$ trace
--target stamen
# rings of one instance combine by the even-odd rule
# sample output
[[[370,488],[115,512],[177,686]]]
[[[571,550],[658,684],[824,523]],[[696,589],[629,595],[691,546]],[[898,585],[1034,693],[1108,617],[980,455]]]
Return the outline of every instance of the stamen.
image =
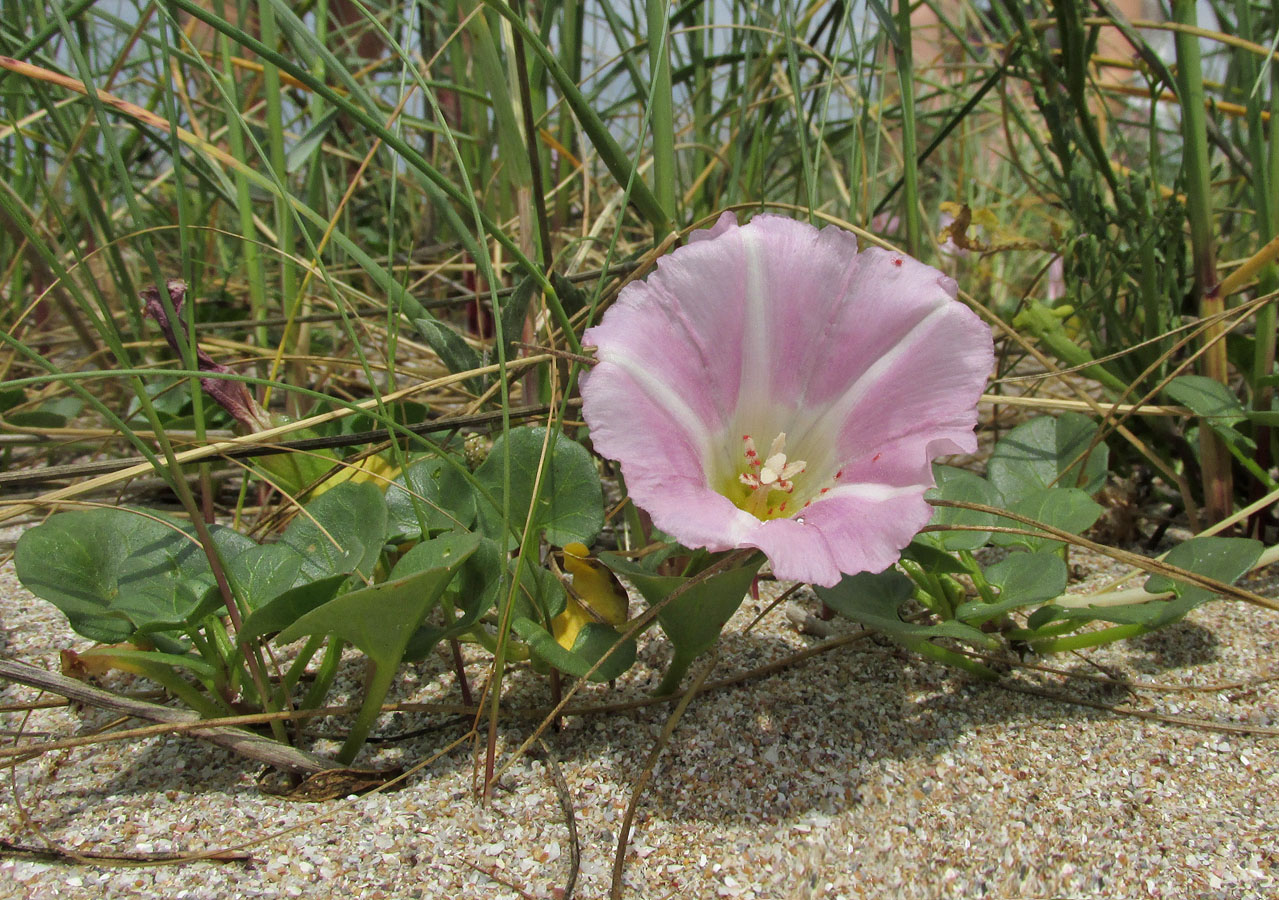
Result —
[[[767,456],[762,459],[750,434],[742,434],[744,469],[737,475],[737,481],[748,489],[747,495],[739,504],[741,508],[764,520],[785,514],[786,502],[776,507],[769,504],[773,491],[790,494],[795,491],[795,478],[806,471],[807,463],[803,460],[788,460],[785,451],[786,433],[780,431],[771,442]]]
[[[779,432],[772,442],[769,452],[770,461],[778,456],[783,454],[786,438],[785,432]]]

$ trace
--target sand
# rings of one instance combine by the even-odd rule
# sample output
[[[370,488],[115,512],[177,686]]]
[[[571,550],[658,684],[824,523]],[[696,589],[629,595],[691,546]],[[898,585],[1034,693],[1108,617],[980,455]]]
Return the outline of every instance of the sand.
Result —
[[[1026,662],[1056,667],[1065,675],[1012,666],[996,685],[914,657],[879,636],[868,636],[759,679],[711,691],[693,700],[643,795],[625,863],[623,896],[630,898],[1026,898],[1073,897],[1264,898],[1279,893],[1279,615],[1224,600],[1159,633],[1099,650]],[[473,794],[473,744],[465,743],[411,776],[400,790],[315,803],[289,802],[259,790],[257,765],[194,739],[162,736],[48,753],[7,772],[0,840],[79,853],[195,853],[243,845],[244,860],[125,867],[46,860],[0,851],[0,897],[71,898],[158,897],[547,898],[564,896],[573,853],[550,762],[544,754],[514,763],[487,805]],[[580,858],[573,897],[607,897],[617,837],[633,785],[671,709],[664,704],[616,714],[574,717],[546,737],[572,801]],[[727,628],[713,680],[753,669],[824,641],[796,627],[817,605],[802,591],[748,634],[743,631],[771,594],[748,601]],[[56,669],[59,647],[85,648],[56,610],[20,589],[9,565],[0,571],[0,608],[5,656]],[[395,713],[380,720],[378,733],[416,736],[371,748],[361,763],[412,765],[466,734],[468,718]],[[63,708],[0,716],[6,744],[82,735],[111,720],[104,712]],[[656,633],[642,641],[640,663],[616,684],[587,687],[581,699],[594,704],[646,697],[659,676],[667,645]],[[457,688],[442,659],[407,668],[392,699],[457,702]],[[546,680],[516,666],[507,680],[511,708],[541,707],[550,699]],[[501,759],[528,735],[531,723],[512,718],[501,728]],[[35,700],[31,689],[5,684],[0,704]],[[467,671],[478,686],[485,676],[485,656],[476,653]],[[343,721],[322,719],[312,731],[337,736]],[[320,736],[310,748],[330,755],[338,744]],[[1275,581],[1261,578],[1251,586],[1274,597]]]

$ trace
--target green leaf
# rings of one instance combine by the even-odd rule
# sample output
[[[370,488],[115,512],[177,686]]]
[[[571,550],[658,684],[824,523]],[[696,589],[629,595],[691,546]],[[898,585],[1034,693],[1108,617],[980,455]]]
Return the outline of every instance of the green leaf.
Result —
[[[296,550],[286,544],[276,543],[249,547],[225,560],[226,573],[237,595],[252,609],[256,609],[293,587],[301,577],[303,558]]]
[[[510,348],[515,341],[522,340],[523,330],[529,305],[533,296],[538,290],[538,282],[531,274],[520,281],[510,295],[500,302],[500,319],[502,326],[502,335],[506,344],[506,359],[512,359]]]
[[[20,388],[9,388],[7,389],[0,389],[0,413],[5,413],[10,409],[26,401],[25,392]]]
[[[1011,553],[1007,558],[984,569],[985,580],[1000,592],[995,603],[987,604],[979,598],[963,603],[956,611],[956,617],[962,621],[976,626],[1015,609],[1055,599],[1065,591],[1068,579],[1067,567],[1059,554],[1052,550],[1043,550],[1033,553]]]
[[[1265,547],[1258,541],[1244,538],[1196,537],[1185,541],[1170,550],[1163,560],[1167,563],[1231,585],[1251,569]],[[1181,582],[1164,575],[1155,575],[1146,580],[1145,589],[1153,593],[1170,591],[1198,605],[1218,596],[1206,588]]]
[[[398,574],[395,570],[387,581],[343,594],[302,616],[280,634],[278,641],[284,643],[309,634],[332,634],[356,646],[378,664],[393,666],[398,663],[411,636],[440,597],[460,567],[479,545],[479,536],[463,533],[450,533],[419,545],[422,557],[430,558],[436,564],[423,569],[410,564],[405,567],[406,574]]]
[[[576,540],[589,546],[603,526],[603,492],[595,462],[583,447],[562,434],[555,434],[549,448],[551,458],[546,466],[533,519],[533,530],[544,532],[547,540],[556,547]],[[509,457],[511,494],[509,504],[511,526],[519,532],[529,517],[534,486],[548,429],[540,427],[518,427],[496,441],[486,460],[475,473],[476,480],[489,491],[493,499],[478,498],[479,521],[484,534],[501,542],[504,537],[509,548],[518,543],[509,531],[503,536],[502,512],[504,461]]]
[[[437,319],[421,317],[412,320],[415,328],[450,372],[456,374],[481,368],[483,363],[478,353],[456,332],[447,325]],[[478,376],[465,381],[467,388],[477,394],[482,393],[483,386]]]
[[[999,507],[1003,505],[1003,499],[997,489],[988,481],[972,472],[935,463],[932,470],[938,486],[925,494],[925,499],[940,499]],[[961,531],[929,531],[919,535],[916,540],[942,550],[953,551],[979,549],[991,539],[991,532]],[[1003,524],[996,515],[955,508],[941,507],[935,509],[930,526],[986,526]]]
[[[330,471],[337,460],[336,456],[330,449],[304,452],[289,452],[267,455],[254,459],[251,463],[259,475],[289,495],[297,495]],[[296,433],[302,438],[310,438],[318,436],[313,430],[305,429]]]
[[[1083,415],[1066,412],[1057,417],[1040,417],[1017,426],[996,444],[989,461],[987,477],[1001,493],[1006,503],[1013,504],[1034,493],[1050,487],[1078,487],[1091,496],[1104,486],[1108,464],[1108,451],[1103,442],[1093,449],[1083,466],[1083,479],[1079,480],[1080,467],[1071,465],[1089,446],[1097,432],[1097,426]]]
[[[77,397],[58,397],[45,400],[34,410],[6,415],[6,421],[15,427],[38,429],[63,427],[83,410],[84,402]],[[18,396],[22,397],[22,392],[18,390]]]
[[[423,536],[421,522],[425,522],[428,532],[467,528],[474,522],[476,515],[476,503],[473,488],[456,466],[438,457],[427,457],[412,464],[389,485],[384,496],[389,515],[389,533],[392,538],[402,537],[415,539]],[[423,519],[417,518],[419,509]]]
[[[122,508],[62,512],[23,534],[14,555],[18,577],[29,591],[59,607],[79,634],[102,643],[119,643],[139,632],[186,627],[220,604],[206,555],[193,538],[191,525],[157,514],[144,515]],[[209,527],[224,559],[233,557],[255,546],[250,539],[217,525]]]
[[[1165,394],[1174,402],[1189,408],[1214,432],[1228,443],[1243,450],[1256,450],[1256,443],[1232,426],[1252,418],[1231,390],[1225,385],[1206,376],[1183,375],[1172,380],[1165,389]]]
[[[926,571],[931,574],[967,574],[968,570],[955,556],[932,545],[921,541],[923,534],[917,536],[903,551],[902,556],[907,559],[915,561]]]
[[[413,562],[404,567],[410,573],[397,576],[394,570],[390,579],[337,597],[302,616],[278,636],[277,642],[285,643],[306,635],[326,634],[353,644],[366,654],[374,665],[361,709],[339,754],[339,761],[349,763],[366,740],[411,639],[440,599],[457,572],[480,545],[479,535],[454,532],[423,543],[421,556],[439,564],[428,568],[416,569]]]
[[[584,290],[558,272],[553,272],[550,276],[551,282],[566,314],[570,316],[588,306],[589,298]]]
[[[620,676],[633,665],[636,658],[636,644],[633,638],[623,639],[617,629],[605,624],[590,621],[581,628],[571,650],[564,649],[549,631],[531,619],[519,617],[512,621],[513,630],[528,644],[530,652],[535,658],[575,677],[583,678],[597,662],[612,650],[606,661],[589,678],[596,682],[604,682]]]
[[[813,587],[822,602],[842,615],[865,626],[882,632],[910,647],[934,637],[953,637],[981,647],[994,647],[994,639],[973,627],[959,622],[948,622],[932,625],[907,623],[900,618],[900,607],[913,595],[914,583],[893,567],[880,573],[862,573],[844,577],[840,583],[831,588]]]
[[[1081,624],[1097,620],[1121,624],[1141,625],[1151,629],[1173,623],[1181,619],[1198,604],[1183,597],[1173,597],[1113,606],[1077,607],[1065,608],[1052,604],[1039,608],[1028,620],[1028,628],[1038,629],[1055,622],[1075,621]]]
[[[719,573],[706,580],[694,585],[664,607],[657,616],[660,625],[674,646],[674,656],[658,693],[673,692],[691,662],[715,644],[724,626],[741,605],[763,560],[763,556],[757,556],[744,566]],[[614,553],[601,553],[598,558],[615,573],[631,581],[651,607],[656,605],[689,580],[689,577],[654,575],[636,563]]]
[[[297,585],[279,594],[252,611],[243,621],[239,639],[246,642],[261,636],[283,631],[303,616],[333,599],[349,578],[344,572]]]
[[[411,661],[423,659],[440,641],[460,636],[473,628],[483,615],[493,608],[500,594],[503,566],[507,557],[495,542],[487,538],[480,538],[478,549],[465,560],[457,576],[450,584],[441,602],[441,615],[446,617],[440,625],[425,624],[415,632],[405,651],[404,658]],[[404,562],[403,558],[395,571],[407,574],[410,570],[401,568]],[[424,563],[427,557],[419,554],[413,564]],[[453,607],[453,618],[448,619],[447,604]]]
[[[561,581],[555,574],[545,567],[524,565],[520,567],[520,585],[516,593],[514,603],[514,615],[544,624],[549,623],[566,609],[567,601],[567,594]],[[516,560],[511,560],[508,567],[513,571],[516,567]]]
[[[1206,588],[1178,581],[1167,576],[1157,575],[1148,578],[1144,588],[1153,595],[1168,592],[1175,594],[1172,598],[1155,598],[1145,601],[1114,606],[1062,607],[1050,605],[1037,610],[1028,621],[1029,627],[1038,629],[1054,621],[1074,621],[1085,622],[1099,620],[1125,625],[1139,625],[1149,630],[1179,621],[1192,609],[1218,596]],[[1263,548],[1259,541],[1240,538],[1199,537],[1188,540],[1173,548],[1165,557],[1165,562],[1226,583],[1233,583],[1254,565]]]
[[[382,493],[371,483],[343,482],[311,501],[286,529],[280,541],[302,555],[302,576],[313,580],[332,574],[357,572],[365,578],[371,577],[383,546],[387,525],[387,505]]]
[[[1239,400],[1227,386],[1211,378],[1194,375],[1184,375],[1174,378],[1163,391],[1172,402],[1189,408],[1193,413],[1218,425],[1230,426],[1246,419],[1246,412]]]
[[[1011,511],[1049,526],[1074,534],[1079,534],[1091,527],[1103,512],[1103,508],[1089,497],[1087,493],[1077,488],[1058,487],[1033,491],[1008,507]],[[1047,536],[1041,538],[1015,534],[996,533],[992,538],[992,543],[999,546],[1021,546],[1033,551],[1048,548],[1060,547],[1062,542],[1055,538]],[[1003,520],[1009,525],[1023,527],[1021,523],[1010,520]]]

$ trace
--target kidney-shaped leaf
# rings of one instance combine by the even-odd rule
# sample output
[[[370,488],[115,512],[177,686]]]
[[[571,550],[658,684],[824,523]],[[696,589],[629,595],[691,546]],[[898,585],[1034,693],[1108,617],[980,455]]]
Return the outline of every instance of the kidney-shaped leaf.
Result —
[[[632,638],[623,638],[613,626],[590,621],[581,628],[571,649],[564,648],[556,640],[553,634],[532,620],[524,617],[518,617],[512,621],[513,630],[527,643],[534,658],[576,677],[583,678],[603,658],[603,662],[589,677],[590,681],[603,682],[618,677],[633,665],[636,658],[636,641]]]
[[[332,600],[347,579],[347,575],[339,573],[312,581],[306,581],[279,594],[252,611],[244,620],[241,632],[241,640],[246,641],[284,630],[304,615]]]
[[[559,546],[575,541],[590,545],[603,526],[603,492],[595,462],[585,448],[561,434],[556,434],[548,447],[551,458],[546,465],[533,514],[533,529],[543,532],[550,543]],[[510,524],[517,532],[521,531],[533,505],[533,492],[548,430],[543,427],[520,427],[496,441],[488,457],[474,475],[492,496],[492,502],[485,498],[478,499],[480,524],[485,534],[509,546],[515,546],[515,537],[508,531],[504,535],[502,511],[506,460],[510,462],[510,487],[509,508]]]
[[[1167,563],[1231,585],[1255,564],[1264,548],[1259,541],[1244,538],[1196,537],[1185,541],[1170,550],[1163,560]],[[1145,589],[1153,593],[1172,591],[1180,597],[1198,605],[1217,596],[1207,588],[1178,581],[1163,575],[1154,575],[1146,581]]]
[[[251,609],[256,609],[292,588],[302,580],[302,555],[286,544],[276,543],[253,546],[225,559],[227,573],[237,593]]]
[[[1002,494],[1006,503],[1012,504],[1048,487],[1078,487],[1091,496],[1104,485],[1108,463],[1108,450],[1103,443],[1092,449],[1083,463],[1081,480],[1078,458],[1087,451],[1097,431],[1096,424],[1082,415],[1066,412],[1057,417],[1039,417],[1017,426],[996,444],[988,464],[988,478]]]
[[[714,644],[725,625],[742,603],[758,570],[763,563],[761,556],[746,565],[719,573],[690,587],[662,608],[657,617],[662,628],[674,646],[673,657],[658,693],[673,692],[691,663]],[[631,581],[650,606],[656,605],[688,581],[688,577],[655,575],[630,560],[612,553],[601,553],[598,558],[613,571]]]
[[[1012,553],[1005,559],[986,568],[983,573],[986,581],[1000,591],[995,603],[988,604],[979,599],[964,602],[956,611],[956,618],[971,625],[979,625],[1009,611],[1055,599],[1065,590],[1068,578],[1067,566],[1058,553],[1050,549],[1032,553]]]
[[[410,641],[460,568],[479,546],[480,536],[467,533],[450,533],[434,539],[423,553],[438,564],[399,575],[393,570],[389,580],[342,595],[302,616],[280,634],[277,640],[283,644],[305,635],[326,634],[350,642],[363,651],[374,664],[361,709],[338,756],[339,762],[350,763],[366,739]]]
[[[494,541],[482,537],[477,548],[466,560],[440,601],[442,624],[429,623],[420,627],[411,639],[404,653],[404,659],[411,661],[422,659],[442,640],[458,637],[471,629],[496,602],[502,585],[501,576],[505,555]],[[410,553],[406,555],[395,568],[395,574],[408,574],[411,570],[409,566],[424,566],[429,562],[426,554],[419,554],[406,566]]]
[[[1162,574],[1148,578],[1144,588],[1153,595],[1172,592],[1173,598],[1152,597],[1145,601],[1112,606],[1062,607],[1050,605],[1037,610],[1027,622],[1030,628],[1041,628],[1056,620],[1090,621],[1099,620],[1120,624],[1141,625],[1148,630],[1177,622],[1193,609],[1217,596],[1207,588],[1178,581]],[[1175,547],[1165,557],[1166,562],[1225,583],[1233,583],[1254,565],[1263,547],[1259,541],[1240,538],[1200,537],[1190,539]]]
[[[912,595],[913,587],[911,580],[893,568],[880,573],[862,573],[844,577],[840,583],[831,588],[814,587],[817,596],[828,606],[840,614],[867,627],[880,631],[911,647],[924,640],[934,637],[948,637],[957,638],[979,646],[988,647],[993,645],[993,639],[977,629],[959,622],[947,622],[933,625],[909,623],[902,620],[899,612],[902,605]]]
[[[438,600],[460,567],[479,545],[479,536],[465,533],[450,533],[419,545],[424,555],[433,554],[435,565],[428,568],[408,568],[408,575],[393,570],[391,578],[386,581],[343,594],[302,616],[280,634],[278,640],[283,643],[311,634],[332,634],[355,645],[381,667],[398,665],[409,640]]]
[[[1086,492],[1077,488],[1056,487],[1031,491],[1008,507],[1011,511],[1051,527],[1074,534],[1080,534],[1092,526],[1103,512],[1102,507],[1090,498]],[[992,543],[999,546],[1022,546],[1032,551],[1060,546],[1062,542],[1051,536],[1035,537],[1027,535],[1004,533],[995,533],[992,538]],[[1033,526],[1027,526],[1010,519],[1004,519],[1001,523],[1034,531]]]
[[[340,484],[311,501],[286,529],[280,541],[302,555],[302,575],[311,580],[334,574],[358,572],[366,578],[371,575],[382,550],[387,527],[387,510],[385,498],[377,487],[368,482],[356,483],[347,481]]]
[[[936,464],[932,468],[938,486],[925,494],[926,499],[943,499],[998,507],[1003,505],[1003,499],[998,490],[988,481],[980,476],[962,469]],[[990,539],[992,533],[980,531],[943,531],[926,531],[917,536],[916,540],[946,551],[974,550],[984,546]],[[1004,524],[996,515],[949,507],[938,507],[935,511],[929,526],[986,526]]]
[[[28,590],[60,608],[78,634],[103,643],[121,643],[136,633],[181,628],[220,605],[222,599],[212,590],[214,582],[206,555],[191,534],[192,526],[154,513],[106,508],[60,513],[23,534],[14,554],[18,577]],[[254,546],[251,540],[221,526],[209,527],[224,559],[234,556]]]
[[[1184,375],[1174,378],[1165,388],[1165,393],[1173,402],[1187,407],[1198,416],[1210,420],[1213,424],[1227,426],[1236,424],[1246,419],[1246,411],[1234,393],[1225,385],[1214,379],[1203,376]]]
[[[454,464],[438,457],[429,457],[413,463],[387,487],[385,498],[389,513],[389,528],[392,537],[402,536],[416,538],[423,536],[423,522],[429,532],[469,527],[474,521],[476,513],[474,490]]]

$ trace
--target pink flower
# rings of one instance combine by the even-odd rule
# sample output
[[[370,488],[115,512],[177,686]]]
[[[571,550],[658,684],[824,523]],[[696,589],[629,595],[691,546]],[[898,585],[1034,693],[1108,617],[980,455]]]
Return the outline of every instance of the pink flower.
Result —
[[[688,245],[663,258],[647,281],[630,284],[584,341],[595,346],[598,363],[582,382],[583,412],[597,451],[620,462],[630,495],[658,527],[687,546],[712,549],[758,548],[767,555],[777,578],[834,586],[844,573],[884,570],[932,516],[923,495],[933,484],[931,460],[938,455],[975,451],[976,404],[994,362],[991,330],[955,298],[955,281],[911,258],[874,247],[858,254],[854,235],[832,226],[822,229],[778,216],[758,216],[743,227],[727,212],[712,229],[692,234]]]

